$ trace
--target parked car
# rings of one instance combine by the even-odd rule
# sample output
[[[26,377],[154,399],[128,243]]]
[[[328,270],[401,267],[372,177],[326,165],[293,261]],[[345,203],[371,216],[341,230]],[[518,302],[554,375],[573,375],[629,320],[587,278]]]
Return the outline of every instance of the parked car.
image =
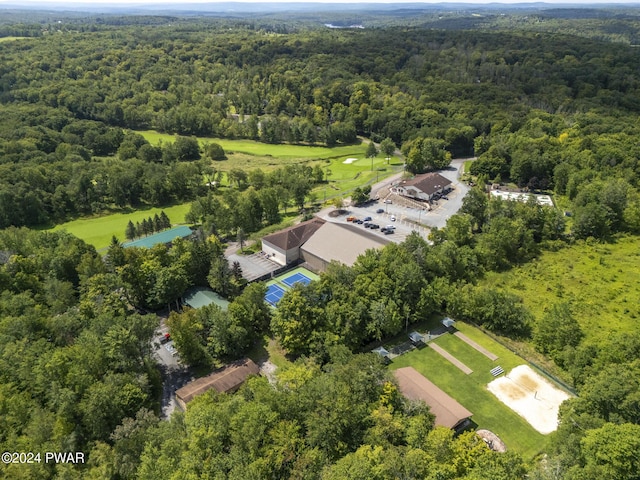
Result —
[[[364,223],[363,220],[358,219],[353,221],[355,222],[353,223],[362,224]]]
[[[387,199],[383,202],[386,204],[392,204],[392,201],[388,199]]]
[[[392,215],[390,218],[391,221],[396,221],[396,217]]]
[[[365,222],[373,220],[372,219],[372,217],[368,216],[364,218],[364,220]]]
[[[394,230],[392,229],[385,229],[384,234],[386,235],[393,234],[394,232]]]
[[[363,224],[365,228],[370,228],[371,224],[372,223],[367,222],[363,222],[365,223]]]
[[[377,214],[384,213],[384,209],[380,208],[381,209],[377,209],[376,212]]]
[[[358,217],[352,216],[348,216],[350,217],[347,217],[346,221],[348,222],[352,222],[358,219],[356,218]]]
[[[381,227],[377,224],[371,224],[370,228],[373,229],[378,229]]]
[[[165,333],[160,339],[160,343],[163,344],[165,344],[171,340],[170,334],[169,333]]]
[[[393,225],[387,225],[385,228],[388,230],[395,230],[396,227]]]

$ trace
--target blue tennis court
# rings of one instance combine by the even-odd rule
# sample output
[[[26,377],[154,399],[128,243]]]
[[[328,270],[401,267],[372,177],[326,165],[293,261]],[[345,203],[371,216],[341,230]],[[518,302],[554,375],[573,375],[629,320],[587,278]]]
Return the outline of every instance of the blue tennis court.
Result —
[[[268,286],[267,293],[266,291],[265,298],[266,302],[275,307],[277,303],[281,300],[286,290],[275,284],[271,284],[273,285]]]
[[[281,280],[280,281],[287,286],[290,287],[297,283],[301,283],[307,286],[312,280],[303,274],[298,272],[292,275]]]

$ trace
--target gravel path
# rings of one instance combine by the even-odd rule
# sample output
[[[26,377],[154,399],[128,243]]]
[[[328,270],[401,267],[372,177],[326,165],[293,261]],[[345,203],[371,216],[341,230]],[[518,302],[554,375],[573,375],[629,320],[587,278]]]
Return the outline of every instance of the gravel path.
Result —
[[[448,352],[439,346],[432,342],[427,344],[438,353],[462,371],[468,375],[474,371]]]
[[[462,333],[460,332],[455,332],[454,335],[488,358],[493,361],[497,360],[499,357],[483,347],[472,340]]]

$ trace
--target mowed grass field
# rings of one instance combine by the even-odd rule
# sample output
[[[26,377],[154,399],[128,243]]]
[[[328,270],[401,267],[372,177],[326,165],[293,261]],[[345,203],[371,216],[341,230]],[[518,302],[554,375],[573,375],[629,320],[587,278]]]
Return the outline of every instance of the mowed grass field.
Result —
[[[445,334],[432,341],[449,352],[473,370],[468,376],[430,347],[415,350],[394,359],[389,368],[394,369],[409,366],[413,367],[473,413],[472,420],[478,425],[477,429],[487,429],[497,434],[505,443],[508,449],[519,453],[526,459],[531,459],[544,450],[549,442],[549,437],[539,433],[521,417],[497,399],[492,393],[487,390],[486,385],[494,379],[489,370],[496,366],[502,366],[506,372],[519,365],[526,364],[525,361],[474,327],[458,322],[456,326],[458,330],[499,357],[494,362],[452,334]]]
[[[640,324],[640,237],[622,237],[612,244],[590,244],[582,242],[555,252],[545,252],[537,260],[504,273],[488,273],[481,283],[486,286],[496,287],[523,297],[523,302],[538,319],[545,314],[545,308],[557,302],[568,302],[574,316],[581,326],[586,336],[585,340],[595,342],[611,333],[638,331]]]
[[[161,208],[151,208],[133,211],[129,213],[119,213],[97,217],[91,217],[83,218],[71,221],[58,225],[53,228],[54,231],[65,230],[92,245],[99,250],[106,248],[110,244],[113,234],[122,242],[127,241],[125,237],[125,230],[130,219],[134,224],[163,211],[165,212],[173,224],[180,224],[184,223],[184,219],[190,208],[190,203],[183,204]]]
[[[316,201],[328,200],[334,197],[349,196],[352,189],[383,179],[399,170],[403,164],[402,160],[393,157],[389,163],[380,155],[372,159],[365,158],[366,144],[342,146],[332,148],[317,146],[289,145],[271,145],[248,140],[230,140],[207,138],[199,138],[199,143],[215,142],[220,144],[228,154],[228,160],[212,162],[215,168],[225,172],[235,168],[246,170],[261,168],[268,171],[287,164],[304,163],[312,166],[318,164],[325,170],[330,170],[328,183],[316,186],[313,191]],[[151,208],[125,213],[119,213],[97,217],[88,217],[75,220],[56,226],[54,230],[66,230],[99,249],[107,248],[113,235],[125,242],[124,233],[129,219],[135,223],[164,210],[174,224],[184,223],[184,218],[190,207],[190,202],[180,205],[164,208]],[[152,144],[175,141],[175,136],[152,131],[139,132]],[[356,159],[352,163],[343,163],[347,158]]]
[[[215,168],[224,172],[237,168],[247,171],[258,168],[267,171],[289,164],[298,164],[319,165],[325,170],[330,169],[329,183],[317,186],[314,190],[317,200],[323,200],[338,196],[348,196],[350,191],[357,187],[383,179],[400,170],[403,164],[401,159],[393,157],[388,164],[382,153],[372,159],[366,158],[367,143],[333,147],[280,144],[268,144],[247,140],[233,140],[199,137],[198,140],[201,145],[214,142],[220,144],[227,154],[228,160],[211,162]],[[160,143],[173,143],[176,136],[148,130],[138,132],[153,145]],[[348,158],[357,159],[350,163],[344,163]]]

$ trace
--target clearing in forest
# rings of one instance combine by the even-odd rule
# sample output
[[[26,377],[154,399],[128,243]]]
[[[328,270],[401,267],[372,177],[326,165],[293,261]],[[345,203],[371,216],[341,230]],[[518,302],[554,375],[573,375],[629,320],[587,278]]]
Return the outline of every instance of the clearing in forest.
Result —
[[[498,399],[521,416],[534,428],[542,434],[548,434],[556,430],[558,426],[558,415],[560,404],[570,398],[569,394],[557,388],[527,365],[521,365],[513,369],[509,373],[490,382],[487,387]]]

